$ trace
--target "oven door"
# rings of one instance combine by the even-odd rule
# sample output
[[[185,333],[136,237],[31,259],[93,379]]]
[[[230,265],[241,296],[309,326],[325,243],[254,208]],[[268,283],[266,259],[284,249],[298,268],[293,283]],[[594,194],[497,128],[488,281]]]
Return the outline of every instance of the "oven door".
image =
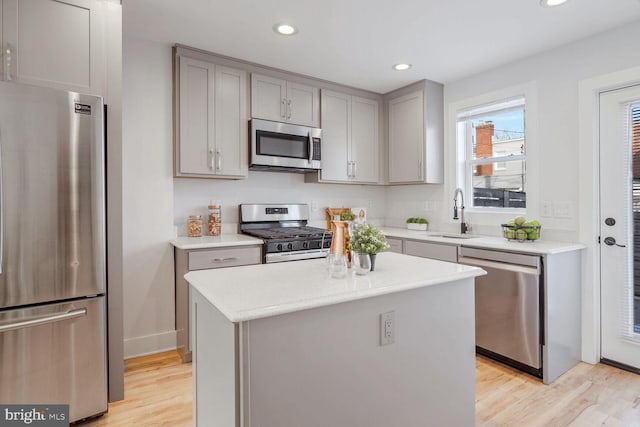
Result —
[[[263,120],[253,119],[251,123],[251,163],[250,168],[255,170],[276,168],[297,169],[305,171],[312,170],[319,170],[321,166],[320,146],[321,142],[321,133],[320,129]]]
[[[290,252],[271,253],[265,254],[265,263],[274,263],[301,260],[320,258],[325,258],[330,250],[328,249],[317,249],[313,250],[306,250]]]

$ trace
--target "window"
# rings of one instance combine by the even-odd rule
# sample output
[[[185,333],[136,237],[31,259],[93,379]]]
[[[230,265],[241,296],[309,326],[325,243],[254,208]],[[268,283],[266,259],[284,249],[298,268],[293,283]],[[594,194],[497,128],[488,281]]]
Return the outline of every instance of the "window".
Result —
[[[465,194],[473,195],[467,203],[468,207],[487,208],[526,208],[526,179],[525,97],[518,97],[465,109],[457,113],[457,131],[456,135],[460,158],[459,163],[464,170],[460,171],[459,176],[463,183]]]

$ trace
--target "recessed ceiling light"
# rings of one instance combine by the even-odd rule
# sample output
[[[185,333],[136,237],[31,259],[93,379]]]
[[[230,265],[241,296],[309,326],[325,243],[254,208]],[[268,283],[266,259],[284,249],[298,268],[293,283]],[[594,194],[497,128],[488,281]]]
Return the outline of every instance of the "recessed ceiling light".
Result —
[[[277,24],[273,26],[274,31],[282,35],[291,35],[295,34],[299,30],[293,26],[289,24],[283,23],[281,24]]]
[[[540,0],[540,5],[544,7],[552,7],[559,6],[567,2],[567,0]]]
[[[403,63],[398,63],[400,64],[395,64],[393,67],[394,70],[401,71],[407,70],[411,68],[411,64]]]

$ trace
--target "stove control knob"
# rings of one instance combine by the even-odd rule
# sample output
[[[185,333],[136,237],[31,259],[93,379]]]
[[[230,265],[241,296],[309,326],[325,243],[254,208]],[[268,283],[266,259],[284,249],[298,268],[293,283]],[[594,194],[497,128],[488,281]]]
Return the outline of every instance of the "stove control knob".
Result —
[[[280,251],[282,251],[283,247],[283,246],[282,244],[278,244],[277,246],[277,250]]]
[[[303,245],[302,245],[304,249],[307,249],[308,248],[308,244],[307,242],[303,242]]]
[[[293,249],[293,247],[292,243],[289,243],[287,246],[288,249],[291,250]]]

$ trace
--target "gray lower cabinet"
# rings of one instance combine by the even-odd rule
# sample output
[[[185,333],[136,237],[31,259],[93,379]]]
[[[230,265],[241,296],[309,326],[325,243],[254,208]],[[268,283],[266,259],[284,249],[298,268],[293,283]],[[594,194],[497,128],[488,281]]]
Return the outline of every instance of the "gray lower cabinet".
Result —
[[[209,248],[205,249],[183,249],[175,248],[175,323],[177,339],[177,348],[183,362],[191,362],[191,346],[189,321],[190,317],[189,310],[189,285],[183,276],[190,271],[257,264],[261,263],[261,245],[250,246]]]
[[[389,243],[389,247],[386,251],[391,252],[402,254],[403,252],[403,240],[399,238],[394,238],[388,237],[386,238],[388,245]]]
[[[438,243],[410,240],[404,240],[404,254],[422,257],[457,263],[457,255],[458,247],[455,245],[451,245]]]

